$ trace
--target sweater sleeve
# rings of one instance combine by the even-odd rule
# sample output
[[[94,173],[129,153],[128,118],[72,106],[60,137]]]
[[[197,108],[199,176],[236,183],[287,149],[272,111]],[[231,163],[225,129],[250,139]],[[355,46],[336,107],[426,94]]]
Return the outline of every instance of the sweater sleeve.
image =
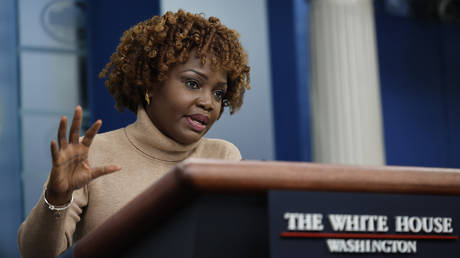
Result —
[[[44,190],[39,200],[26,219],[21,225],[18,232],[18,246],[21,256],[25,258],[30,257],[56,257],[72,245],[73,234],[80,219],[83,209],[87,205],[88,197],[87,187],[84,188],[74,191],[74,201],[68,209],[60,212],[60,216],[56,216],[53,211],[49,210],[48,206],[44,201]]]

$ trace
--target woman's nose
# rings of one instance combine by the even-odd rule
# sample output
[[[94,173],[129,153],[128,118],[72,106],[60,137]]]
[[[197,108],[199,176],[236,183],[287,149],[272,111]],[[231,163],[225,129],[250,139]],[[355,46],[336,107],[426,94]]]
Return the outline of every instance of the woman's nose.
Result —
[[[211,92],[203,91],[197,98],[196,102],[198,106],[202,108],[207,111],[211,111],[213,108],[214,102],[213,104],[212,94]]]

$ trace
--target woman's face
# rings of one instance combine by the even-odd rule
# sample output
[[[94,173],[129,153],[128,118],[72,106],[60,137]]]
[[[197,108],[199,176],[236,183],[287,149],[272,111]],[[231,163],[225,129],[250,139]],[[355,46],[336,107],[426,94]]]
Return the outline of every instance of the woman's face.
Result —
[[[218,118],[222,107],[222,99],[225,95],[227,90],[227,73],[223,71],[213,71],[208,60],[204,66],[193,53],[186,63],[176,65],[169,71],[167,80],[153,87],[150,105],[146,105],[146,110],[151,120],[158,129],[165,135],[179,143],[184,144],[189,144],[198,141],[211,127]]]

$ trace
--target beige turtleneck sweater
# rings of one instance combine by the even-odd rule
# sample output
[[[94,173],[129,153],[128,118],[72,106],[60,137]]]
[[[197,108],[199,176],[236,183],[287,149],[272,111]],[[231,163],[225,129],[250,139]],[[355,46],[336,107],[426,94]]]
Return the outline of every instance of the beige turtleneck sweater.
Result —
[[[241,160],[240,151],[232,144],[224,140],[203,138],[198,142],[188,145],[182,145],[163,135],[152,123],[143,108],[139,108],[136,122],[124,128],[97,135],[94,139],[89,152],[89,162],[93,167],[114,164],[121,166],[122,170],[96,179],[83,188],[74,192],[74,201],[70,208],[57,217],[49,210],[43,199],[43,195],[19,229],[18,236],[18,244],[20,252],[23,257],[55,257],[71,246],[73,241],[79,239],[103,222],[162,176],[176,164],[190,157],[235,160]]]

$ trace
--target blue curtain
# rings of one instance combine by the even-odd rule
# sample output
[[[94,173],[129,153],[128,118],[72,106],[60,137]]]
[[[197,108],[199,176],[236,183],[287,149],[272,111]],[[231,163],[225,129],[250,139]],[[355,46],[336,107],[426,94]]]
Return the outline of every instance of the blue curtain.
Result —
[[[87,1],[88,13],[87,11],[88,51],[88,106],[90,113],[90,117],[91,123],[102,118],[103,124],[100,132],[110,131],[127,125],[135,120],[135,115],[126,109],[122,114],[115,109],[115,102],[106,89],[103,80],[98,78],[98,74],[109,60],[111,54],[115,51],[123,32],[134,25],[155,15],[160,13],[159,0],[141,0],[129,3],[125,1],[115,0],[99,0],[97,1]]]

